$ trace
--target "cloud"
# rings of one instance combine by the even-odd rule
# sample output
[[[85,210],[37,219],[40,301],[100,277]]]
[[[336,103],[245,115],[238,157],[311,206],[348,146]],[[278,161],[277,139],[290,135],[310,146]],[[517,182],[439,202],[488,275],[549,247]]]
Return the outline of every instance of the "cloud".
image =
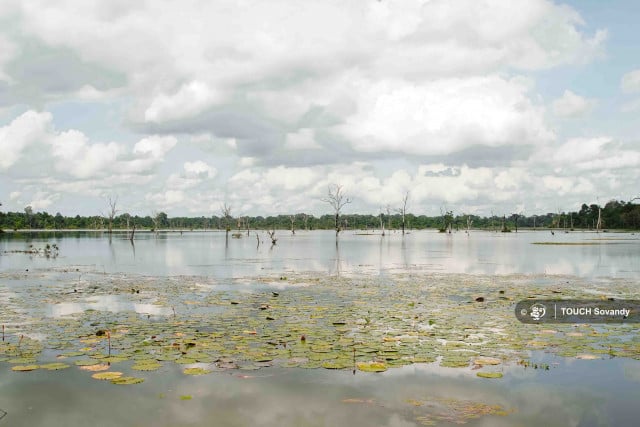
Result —
[[[498,76],[490,76],[462,79],[444,79],[419,85],[393,80],[368,81],[364,78],[352,82],[357,98],[357,113],[347,118],[345,123],[336,128],[358,151],[397,151],[411,154],[432,155],[449,154],[476,145],[495,147],[511,144],[525,145],[530,144],[539,145],[555,137],[543,122],[543,109],[534,105],[527,97],[527,87],[515,79],[507,80]]]
[[[595,138],[575,138],[571,139],[555,150],[551,158],[556,164],[562,167],[568,167],[577,171],[604,169],[615,170],[640,167],[640,153],[636,150],[629,150],[624,148],[610,137],[597,137]]]
[[[14,57],[17,51],[16,45],[6,37],[0,34],[0,81],[10,82],[9,83],[13,82],[13,79],[6,73],[5,68],[6,64],[10,62]]]
[[[53,204],[57,200],[60,198],[60,194],[52,194],[44,192],[37,192],[33,197],[33,199],[27,205],[31,206],[34,211],[44,210]]]
[[[309,1],[302,9],[296,1],[285,1],[268,4],[254,0],[239,5],[230,1],[204,3],[191,1],[159,8],[142,3],[111,8],[96,0],[52,4],[43,0],[11,3],[19,12],[21,28],[25,36],[41,40],[46,46],[73,51],[85,63],[97,67],[88,72],[94,77],[109,72],[124,76],[129,94],[138,101],[132,114],[137,121],[158,123],[176,121],[196,116],[212,106],[256,92],[262,93],[262,101],[280,107],[273,110],[285,122],[304,113],[308,106],[328,98],[326,93],[309,100],[300,95],[283,104],[273,93],[305,81],[317,83],[355,69],[361,69],[374,78],[399,79],[417,82],[453,76],[459,77],[492,73],[505,67],[526,70],[545,69],[563,64],[587,62],[600,55],[607,34],[603,29],[588,35],[583,29],[584,21],[574,9],[545,0],[532,0],[516,3],[496,1],[481,3],[474,1],[414,0],[371,2]]]
[[[349,210],[377,212],[381,205],[397,205],[409,190],[412,212],[439,213],[439,205],[467,211],[511,209],[529,200],[555,208],[557,191],[563,191],[563,204],[584,198],[576,189],[607,195],[635,188],[638,151],[630,138],[602,136],[600,120],[577,133],[574,121],[549,120],[548,110],[560,117],[577,117],[592,111],[597,101],[578,94],[589,93],[577,85],[546,106],[547,80],[590,64],[589,72],[600,71],[608,30],[598,28],[598,21],[586,23],[574,8],[548,0],[499,1],[393,0],[354,2],[325,0],[264,2],[259,0],[202,2],[193,0],[157,7],[148,2],[66,0],[61,2],[5,0],[0,12],[6,25],[0,31],[0,185],[8,193],[17,192],[21,201],[52,200],[48,208],[76,209],[92,215],[103,208],[103,194],[120,194],[125,209],[170,209],[172,213],[212,214],[225,201],[233,204],[235,212],[255,214],[328,211],[321,201],[330,183],[342,183],[354,198]],[[621,78],[623,92],[638,91],[635,70]],[[631,99],[616,103],[625,111],[636,111],[636,102]]]
[[[166,188],[170,190],[185,190],[194,188],[201,184],[214,178],[217,173],[217,169],[202,161],[195,161],[193,162],[184,162],[182,173],[174,173],[170,174],[166,181]]]
[[[542,178],[542,181],[546,189],[560,196],[564,196],[570,193],[574,195],[578,194],[580,195],[591,196],[594,194],[595,188],[589,179],[582,177],[566,177],[549,175]]]
[[[564,90],[563,96],[553,101],[552,106],[554,114],[561,117],[578,117],[592,111],[596,104],[595,100],[586,98],[578,95],[568,90]]]
[[[144,114],[145,121],[160,123],[161,122],[176,120],[198,114],[221,100],[221,95],[212,90],[207,84],[198,81],[194,81],[182,86],[175,94],[169,95],[162,93],[154,98]]]
[[[76,178],[88,178],[94,176],[111,167],[115,164],[119,156],[123,151],[123,147],[113,142],[105,144],[101,143],[96,143],[90,144],[88,139],[83,133],[76,130],[70,130],[61,133],[51,138],[50,142],[52,146],[52,154],[56,161],[56,169],[61,172],[67,173]]]
[[[166,153],[172,149],[177,143],[177,139],[173,136],[151,136],[142,139],[136,143],[133,149],[133,153],[142,156],[148,156],[153,159],[162,159]]]
[[[195,161],[193,162],[185,162],[184,165],[185,174],[187,177],[200,178],[213,178],[216,174],[217,170],[206,163],[202,161]]]
[[[152,194],[148,194],[145,198],[146,201],[151,203],[164,209],[172,208],[181,203],[185,200],[185,195],[184,191],[180,190],[168,190],[163,192]]]
[[[32,169],[35,162],[43,161],[60,173],[74,178],[85,179],[112,173],[143,173],[151,171],[178,142],[174,136],[152,136],[141,139],[130,152],[123,144],[113,142],[105,143],[91,142],[85,134],[75,129],[59,132],[53,128],[53,116],[49,113],[30,110],[15,118],[10,124],[0,128],[0,169],[6,170],[14,166],[20,159]],[[23,158],[23,154],[27,148],[31,149],[34,158]],[[37,168],[46,170],[47,165],[40,164]],[[40,169],[32,172],[39,173]],[[21,172],[28,173],[28,169]]]
[[[620,85],[622,90],[627,93],[631,93],[640,91],[640,69],[634,70],[623,75]]]
[[[287,134],[285,143],[284,147],[287,149],[294,150],[317,149],[321,148],[319,144],[315,141],[315,133],[313,129],[304,128],[296,132]]]
[[[21,156],[25,148],[42,140],[46,137],[52,121],[52,117],[50,113],[45,112],[41,113],[30,110],[15,118],[10,124],[0,128],[0,160],[0,170],[6,170],[15,164]]]

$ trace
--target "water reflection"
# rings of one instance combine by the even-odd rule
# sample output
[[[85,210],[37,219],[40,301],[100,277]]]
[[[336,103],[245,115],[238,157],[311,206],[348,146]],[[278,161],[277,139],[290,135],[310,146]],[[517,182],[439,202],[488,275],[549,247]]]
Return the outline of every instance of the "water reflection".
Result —
[[[0,237],[0,269],[79,265],[95,265],[98,270],[109,272],[135,272],[153,275],[206,275],[218,277],[234,277],[247,276],[266,271],[280,273],[285,269],[343,274],[371,273],[381,275],[389,271],[412,271],[487,274],[559,274],[586,277],[603,276],[640,278],[640,239],[629,234],[607,233],[606,239],[593,233],[580,232],[551,235],[545,232],[494,233],[482,232],[444,234],[430,231],[415,231],[402,237],[401,233],[388,233],[383,237],[379,235],[358,235],[344,231],[337,242],[333,231],[299,231],[294,235],[281,232],[276,245],[269,245],[269,239],[262,239],[260,246],[250,235],[226,239],[224,232],[186,232],[181,236],[177,233],[137,233],[134,246],[125,233],[113,233],[111,245],[107,237],[92,233],[49,234],[25,233],[18,235],[6,233]],[[45,246],[54,237],[61,250],[57,259],[30,258],[24,254],[10,252],[24,249],[25,245]],[[534,242],[555,243],[535,246]],[[121,256],[127,252],[132,253],[132,257]]]
[[[69,302],[50,304],[47,309],[47,315],[53,317],[61,317],[81,313],[87,310],[105,311],[112,312],[122,312],[133,311],[139,314],[143,314],[157,316],[167,316],[173,313],[171,308],[158,306],[153,304],[145,303],[135,303],[124,299],[120,296],[114,295],[101,295],[87,298],[84,302]]]
[[[5,370],[0,371],[0,401],[10,417],[2,421],[12,426],[47,427],[96,425],[105,426],[214,426],[380,426],[399,427],[419,425],[418,417],[445,415],[453,424],[462,421],[472,426],[575,426],[634,425],[639,412],[636,404],[640,396],[637,383],[625,376],[626,368],[616,361],[596,368],[600,375],[593,375],[594,364],[584,361],[573,369],[574,380],[562,375],[563,369],[552,371],[525,371],[518,367],[511,367],[502,380],[485,380],[470,376],[468,369],[438,368],[431,365],[414,365],[377,374],[353,374],[349,371],[274,369],[246,372],[233,371],[196,377],[183,376],[179,368],[166,366],[159,371],[147,374],[144,383],[130,387],[121,387],[88,378],[88,373],[72,368],[62,373],[39,371],[19,375]],[[464,410],[455,409],[456,402],[499,406],[509,412],[505,415],[482,415],[477,418],[464,418]],[[628,361],[637,371],[639,361]],[[451,425],[436,418],[437,425]],[[128,373],[128,368],[122,364],[118,369]],[[188,396],[193,399],[181,401],[180,396]]]

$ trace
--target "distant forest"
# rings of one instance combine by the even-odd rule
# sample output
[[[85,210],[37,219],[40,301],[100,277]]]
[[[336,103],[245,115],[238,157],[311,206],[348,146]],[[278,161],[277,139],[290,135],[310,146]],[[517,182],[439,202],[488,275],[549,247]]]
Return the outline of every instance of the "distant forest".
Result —
[[[594,229],[598,228],[598,217],[600,216],[600,229],[640,229],[640,204],[613,200],[602,207],[594,204],[590,205],[583,204],[580,210],[575,212],[562,212],[528,216],[517,214],[487,217],[446,212],[439,216],[429,216],[407,213],[405,219],[407,229],[464,229],[468,227],[476,229],[491,229],[508,231],[526,228]],[[250,229],[292,229],[299,230],[310,229],[335,229],[335,216],[330,214],[318,216],[301,213],[293,215],[233,217],[234,216],[169,217],[163,211],[150,216],[133,216],[125,213],[113,216],[112,226],[114,230],[131,228],[135,224],[136,229],[216,230],[233,229],[243,230]],[[108,229],[109,218],[102,216],[64,216],[59,213],[52,215],[46,212],[34,212],[28,207],[22,212],[0,212],[0,229],[8,230],[31,229]],[[400,229],[402,214],[391,212],[378,215],[344,214],[340,215],[341,229],[349,230],[381,229],[381,222],[385,229]]]

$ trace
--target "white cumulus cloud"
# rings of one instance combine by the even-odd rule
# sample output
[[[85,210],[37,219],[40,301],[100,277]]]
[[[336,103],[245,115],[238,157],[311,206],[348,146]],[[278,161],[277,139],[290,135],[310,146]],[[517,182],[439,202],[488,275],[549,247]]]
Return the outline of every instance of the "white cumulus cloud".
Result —
[[[565,90],[561,97],[553,101],[552,105],[553,111],[557,116],[564,117],[574,117],[583,115],[591,111],[596,106],[596,101],[576,94],[569,90]]]
[[[636,92],[640,91],[640,68],[627,73],[623,75],[620,85],[623,91],[629,93]]]

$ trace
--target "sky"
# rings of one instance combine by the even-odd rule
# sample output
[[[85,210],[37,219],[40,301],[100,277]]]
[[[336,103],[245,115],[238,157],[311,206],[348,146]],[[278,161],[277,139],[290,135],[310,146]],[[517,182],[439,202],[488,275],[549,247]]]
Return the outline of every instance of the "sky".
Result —
[[[303,212],[319,215],[332,212],[325,199],[330,185],[340,185],[353,201],[343,212],[373,213],[401,207],[403,196],[409,191],[408,212],[436,216],[443,208],[458,214],[536,214],[580,209],[580,205],[640,197],[640,31],[637,24],[640,2],[583,0],[564,3],[545,0],[260,0],[137,0],[1,0],[0,5],[0,202],[4,211],[22,211],[25,207],[68,215],[97,215],[108,210],[107,198],[117,198],[119,211],[146,216],[161,210],[172,216],[218,216],[223,202],[232,207],[232,215],[267,215]]]

